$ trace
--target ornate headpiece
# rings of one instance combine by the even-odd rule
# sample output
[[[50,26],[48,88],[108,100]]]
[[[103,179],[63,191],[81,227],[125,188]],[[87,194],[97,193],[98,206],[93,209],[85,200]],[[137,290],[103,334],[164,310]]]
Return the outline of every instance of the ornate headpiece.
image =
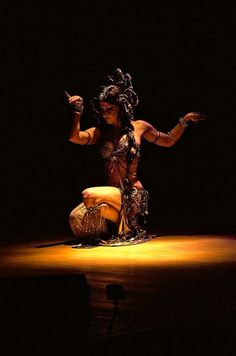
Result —
[[[102,86],[102,90],[97,99],[96,97],[93,101],[95,105],[101,101],[105,101],[114,104],[121,106],[122,116],[130,121],[133,117],[133,108],[137,106],[139,101],[136,93],[134,92],[131,80],[130,74],[126,73],[124,74],[121,69],[117,68],[113,75],[107,75],[110,84],[106,86]]]

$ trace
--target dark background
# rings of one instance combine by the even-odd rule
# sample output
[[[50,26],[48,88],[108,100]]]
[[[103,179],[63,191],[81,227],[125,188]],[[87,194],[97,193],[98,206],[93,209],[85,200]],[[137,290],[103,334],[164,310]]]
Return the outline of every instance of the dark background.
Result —
[[[135,118],[150,121],[158,130],[167,131],[173,127],[181,116],[190,111],[201,111],[207,113],[207,120],[188,129],[180,141],[173,148],[163,148],[144,142],[139,175],[145,187],[150,193],[150,213],[148,228],[163,231],[221,232],[232,233],[236,228],[235,215],[235,79],[235,46],[236,40],[235,13],[231,8],[197,4],[157,5],[157,9],[147,3],[141,5],[118,2],[87,2],[59,5],[34,3],[31,7],[24,5],[1,7],[1,86],[1,225],[4,236],[11,234],[16,241],[20,234],[70,232],[68,224],[68,213],[81,201],[81,192],[84,188],[103,184],[102,161],[95,147],[82,147],[68,142],[68,133],[71,121],[71,115],[64,96],[64,90],[84,97],[85,109],[82,121],[83,129],[94,124],[88,101],[97,94],[106,77],[118,67],[132,75],[134,87],[140,99]]]

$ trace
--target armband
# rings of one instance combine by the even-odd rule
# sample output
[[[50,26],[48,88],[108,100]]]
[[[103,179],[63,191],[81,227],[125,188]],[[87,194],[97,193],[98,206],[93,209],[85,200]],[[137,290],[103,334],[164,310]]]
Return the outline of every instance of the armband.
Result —
[[[157,135],[155,137],[152,142],[153,143],[155,144],[159,139],[160,137],[160,131],[158,131]]]

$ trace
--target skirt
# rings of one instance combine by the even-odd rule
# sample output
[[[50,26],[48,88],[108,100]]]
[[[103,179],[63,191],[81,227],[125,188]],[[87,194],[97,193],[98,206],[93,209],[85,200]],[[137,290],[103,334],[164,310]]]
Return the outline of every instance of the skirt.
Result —
[[[107,204],[101,203],[93,207],[88,208],[82,203],[71,212],[69,218],[69,224],[74,234],[79,240],[88,242],[96,245],[101,241],[107,241],[117,239],[127,240],[141,234],[145,235],[144,225],[146,224],[146,218],[148,214],[148,205],[149,193],[144,189],[131,188],[133,189],[121,191],[122,203],[120,213],[120,219],[118,225],[113,227],[113,231],[109,228],[111,225],[105,218],[101,216],[100,211],[101,207]]]

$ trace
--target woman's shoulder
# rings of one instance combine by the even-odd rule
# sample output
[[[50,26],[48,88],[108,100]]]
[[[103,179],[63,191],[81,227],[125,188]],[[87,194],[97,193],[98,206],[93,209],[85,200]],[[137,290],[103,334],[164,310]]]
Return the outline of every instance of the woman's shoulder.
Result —
[[[138,119],[140,120],[132,120],[131,122],[134,127],[134,128],[139,129],[146,130],[150,125],[150,123],[146,122],[148,121],[142,120]]]
[[[130,121],[133,123],[131,124],[143,125],[144,125],[144,126],[149,124],[148,121],[139,119],[134,119]]]

